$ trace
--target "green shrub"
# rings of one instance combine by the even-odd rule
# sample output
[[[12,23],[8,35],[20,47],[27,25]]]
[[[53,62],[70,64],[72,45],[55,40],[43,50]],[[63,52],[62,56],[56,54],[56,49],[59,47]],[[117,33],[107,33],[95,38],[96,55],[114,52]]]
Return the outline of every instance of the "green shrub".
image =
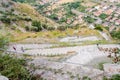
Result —
[[[95,19],[89,16],[85,17],[84,16],[84,20],[89,23],[93,23],[95,20]]]
[[[95,28],[96,30],[103,31],[102,27],[104,26],[97,24],[96,23]]]
[[[58,20],[58,16],[55,14],[51,14],[49,17],[54,20]]]
[[[6,17],[7,16],[4,16],[0,18],[0,20],[4,23],[10,24],[11,23],[11,19]]]
[[[112,80],[120,80],[120,74],[115,74],[117,75],[113,75],[111,79]]]
[[[84,76],[82,80],[91,80],[88,76]]]
[[[39,31],[43,30],[42,29],[41,23],[42,22],[38,21],[34,20],[36,21],[32,21],[32,26],[35,28],[33,30],[38,32]]]
[[[105,76],[104,75],[103,80],[107,80],[109,79]]]
[[[104,19],[108,17],[108,15],[103,13],[99,16],[101,19]]]
[[[6,46],[9,42],[9,39],[6,37],[0,34],[0,48],[5,48],[5,44]]]
[[[22,3],[26,1],[24,0],[11,0],[17,2],[21,2]]]
[[[33,20],[29,17],[24,18],[25,21],[31,21]]]
[[[44,24],[42,24],[42,27],[45,29],[47,29],[48,25]]]
[[[8,55],[2,55],[0,52],[0,73],[5,76],[6,76],[11,80],[24,80],[24,79],[28,80],[30,76],[28,70],[23,66],[26,65],[25,62],[25,60],[21,59],[13,58]]]
[[[59,23],[66,22],[66,17],[65,19],[64,17],[60,19],[59,22]]]
[[[80,2],[76,1],[77,2],[68,3],[68,7],[76,9],[76,8],[80,7]]]
[[[111,36],[116,39],[120,39],[120,30],[118,31],[113,31],[111,32]]]
[[[109,31],[109,27],[105,27],[106,30]]]
[[[49,31],[55,30],[55,27],[47,27],[47,30],[51,30]]]
[[[101,70],[103,70],[103,64],[106,62],[102,62],[98,64],[98,68]]]
[[[67,29],[67,27],[65,26],[59,26],[57,29],[61,31],[63,31]]]
[[[27,31],[31,31],[30,30],[29,26],[25,26],[25,30]]]

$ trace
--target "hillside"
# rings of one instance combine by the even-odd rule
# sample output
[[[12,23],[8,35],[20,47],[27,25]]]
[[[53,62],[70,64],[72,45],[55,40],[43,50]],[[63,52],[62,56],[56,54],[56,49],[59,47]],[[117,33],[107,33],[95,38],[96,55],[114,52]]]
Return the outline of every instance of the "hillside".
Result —
[[[65,0],[48,1],[44,2],[43,0],[11,0],[2,0],[0,3],[1,4],[0,9],[0,25],[1,27],[0,32],[3,34],[10,34],[8,35],[12,37],[12,40],[10,41],[20,41],[25,39],[25,43],[27,38],[31,38],[33,39],[27,40],[27,42],[31,41],[30,42],[34,40],[33,38],[36,38],[35,40],[39,40],[42,38],[47,38],[42,42],[49,41],[56,42],[56,40],[59,41],[59,38],[63,37],[74,36],[79,36],[86,37],[86,35],[89,36],[95,36],[99,37],[103,40],[104,38],[105,37],[98,32],[99,30],[106,34],[111,38],[109,31],[111,29],[110,27],[106,27],[101,24],[97,24],[91,23],[95,21],[95,19],[91,18],[90,16],[84,17],[84,16],[89,14],[85,11],[88,10],[88,7],[91,8],[98,4],[91,1],[86,0],[84,1],[80,1],[74,0],[76,1],[71,0],[63,1]],[[120,33],[114,33],[117,31],[113,32],[112,31],[112,36],[115,37],[117,37],[113,35]],[[91,6],[87,5],[90,1],[91,2]],[[118,27],[113,30],[117,30],[116,29],[119,31],[119,27]],[[91,26],[95,28],[91,30]],[[87,4],[85,6],[84,3],[86,3]],[[62,33],[60,32],[63,31]],[[23,40],[22,42],[24,42]],[[20,37],[17,37],[18,36]]]
[[[0,4],[1,4],[0,9],[0,17],[1,27],[5,27],[8,28],[9,26],[9,29],[14,30],[19,30],[23,32],[25,32],[25,30],[23,29],[28,28],[35,28],[32,26],[32,22],[36,21],[41,23],[43,25],[49,27],[47,26],[51,27],[58,26],[58,24],[51,20],[41,15],[31,6],[27,4],[22,3],[18,3],[8,0],[3,0],[5,1],[1,1]],[[46,23],[47,21],[47,25]]]
[[[7,79],[14,80],[119,80],[120,78],[120,20],[120,0],[0,0],[0,80],[9,80]]]

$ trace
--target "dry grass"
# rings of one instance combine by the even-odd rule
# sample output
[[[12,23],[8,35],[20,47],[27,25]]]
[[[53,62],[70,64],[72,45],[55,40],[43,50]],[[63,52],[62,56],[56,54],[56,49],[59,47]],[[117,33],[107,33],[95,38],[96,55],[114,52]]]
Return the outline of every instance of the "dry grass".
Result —
[[[78,29],[78,33],[76,33],[76,35],[81,36],[96,36],[101,37],[101,36],[98,32],[97,30],[93,30],[88,28],[80,28]]]
[[[21,3],[23,4],[19,3],[15,5],[15,9],[19,12],[23,14],[23,13],[27,15],[28,16],[29,16],[34,20],[38,20],[43,22],[44,24],[46,21],[47,19],[48,24],[52,26],[57,26],[58,24],[51,20],[47,18],[46,18],[38,13],[33,7],[27,4]]]
[[[14,42],[20,41],[28,38],[33,38],[37,37],[37,34],[33,33],[28,33],[30,32],[24,33],[19,33],[16,32],[12,33],[13,37],[12,37],[11,41]]]
[[[58,4],[62,4],[70,2],[74,2],[76,0],[59,0],[58,3]]]
[[[97,4],[90,1],[92,0],[83,0],[85,1],[81,4],[84,6],[88,7],[92,7],[96,5]]]
[[[88,28],[79,28],[77,31],[77,33],[74,32],[77,30],[72,29],[68,29],[65,31],[53,30],[55,31],[46,31],[42,32],[44,31],[33,33],[35,32],[29,32],[25,33],[17,32],[13,31],[15,32],[12,32],[13,38],[12,36],[12,41],[15,42],[19,41],[26,42],[40,42],[41,44],[41,41],[46,42],[44,41],[49,42],[56,42],[57,41],[56,38],[60,38],[70,36],[77,36],[75,35],[80,36],[84,36],[82,37],[87,36],[96,36],[101,37],[99,33],[95,30],[92,30]]]

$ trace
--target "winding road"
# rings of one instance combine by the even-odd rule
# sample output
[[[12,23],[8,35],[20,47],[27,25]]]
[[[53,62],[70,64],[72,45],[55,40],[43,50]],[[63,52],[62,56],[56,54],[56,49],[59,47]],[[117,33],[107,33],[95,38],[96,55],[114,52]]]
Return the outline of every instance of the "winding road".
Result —
[[[14,44],[10,45],[8,50],[14,51],[15,50],[11,47],[16,46],[16,48],[20,53],[20,51],[22,52],[21,48],[22,46],[25,50],[26,51],[22,53],[30,55],[37,55],[35,56],[42,55],[47,55],[45,56],[50,55],[55,55],[68,54],[69,52],[73,52],[77,53],[77,54],[65,60],[64,61],[64,62],[69,63],[82,64],[86,64],[90,62],[92,60],[98,57],[105,57],[109,54],[107,53],[105,53],[98,50],[97,45],[80,46],[70,47],[54,48],[49,48],[53,45],[51,44]],[[107,48],[111,48],[118,47],[120,48],[120,46],[115,44],[110,44],[108,45],[99,45],[99,46]]]

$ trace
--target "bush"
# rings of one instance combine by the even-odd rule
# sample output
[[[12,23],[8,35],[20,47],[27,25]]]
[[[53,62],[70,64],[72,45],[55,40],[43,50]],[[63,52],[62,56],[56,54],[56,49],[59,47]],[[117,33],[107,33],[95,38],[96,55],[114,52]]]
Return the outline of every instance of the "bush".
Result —
[[[80,2],[77,1],[77,2],[68,3],[68,7],[76,9],[76,8],[80,7]]]
[[[55,27],[48,27],[47,30],[51,30],[49,31],[55,30]]]
[[[65,26],[59,26],[57,29],[61,31],[63,31],[67,29],[67,27]]]
[[[107,80],[109,79],[105,76],[104,75],[103,80]]]
[[[7,16],[4,16],[0,18],[0,20],[4,23],[10,24],[11,23],[11,19],[6,17]]]
[[[103,70],[103,64],[106,62],[102,62],[98,64],[99,69],[102,70]]]
[[[105,27],[106,30],[109,31],[109,27]]]
[[[12,1],[24,3],[26,1],[24,0],[12,0]]]
[[[85,21],[89,23],[93,23],[95,20],[95,19],[89,16],[85,17],[84,16]]]
[[[66,22],[67,19],[63,17],[59,20],[59,24],[60,23]]]
[[[36,78],[31,75],[30,75],[29,71],[25,68],[26,62],[24,59],[19,59],[8,56],[10,55],[5,55],[4,53],[4,56],[1,52],[0,54],[0,73],[5,76],[9,78],[11,80],[38,80]]]
[[[49,17],[54,20],[58,20],[58,16],[55,14],[51,14]]]
[[[103,31],[102,26],[103,25],[96,24],[95,27],[96,30]]]
[[[111,32],[111,36],[116,39],[120,39],[120,30],[118,31],[113,31]]]
[[[44,24],[42,24],[42,27],[45,29],[47,29],[48,25]]]
[[[25,26],[25,30],[27,31],[31,30],[29,28],[29,26]]]
[[[0,35],[0,48],[5,48],[5,44],[6,45],[9,43],[9,39],[6,37],[2,35]]]
[[[29,17],[24,18],[25,21],[31,21],[33,20]]]
[[[36,28],[32,29],[35,31],[37,31],[37,32],[42,30],[41,22],[39,21],[35,21],[37,20],[33,21],[32,22],[32,26]]]
[[[115,74],[114,76],[113,74],[111,78],[107,78],[105,75],[103,78],[103,80],[120,80],[120,74]]]
[[[88,76],[84,76],[82,80],[91,80]]]
[[[108,15],[103,13],[99,16],[101,19],[104,19],[108,17]]]
[[[116,74],[115,76],[114,74],[110,80],[120,80],[120,74]]]

